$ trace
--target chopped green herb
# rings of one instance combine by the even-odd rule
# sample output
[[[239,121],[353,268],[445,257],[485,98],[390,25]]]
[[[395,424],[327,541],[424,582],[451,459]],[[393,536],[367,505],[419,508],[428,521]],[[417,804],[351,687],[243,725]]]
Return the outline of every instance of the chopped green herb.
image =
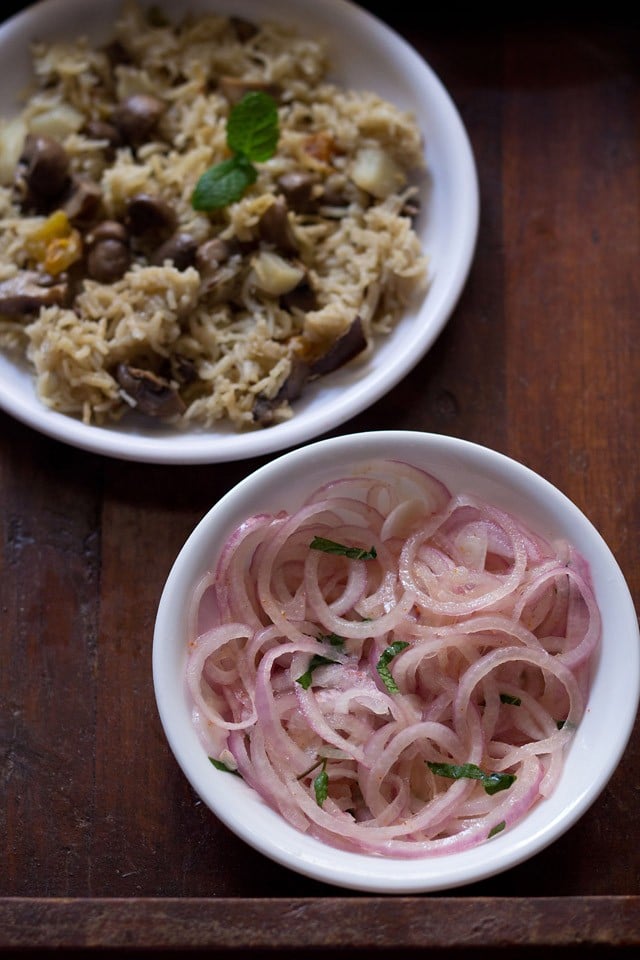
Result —
[[[506,826],[506,822],[504,820],[494,826],[490,831],[488,835],[488,839],[489,839],[496,835],[504,830]]]
[[[216,769],[236,775],[241,776],[238,770],[234,769],[230,767],[222,761],[216,759],[210,756],[209,759],[212,764]]]
[[[491,795],[509,788],[516,779],[516,775],[504,773],[487,773],[475,764],[471,763],[460,765],[432,762],[427,761],[428,767],[434,774],[452,779],[470,779],[481,780],[487,794]]]
[[[300,684],[305,690],[309,688],[312,682],[312,674],[316,667],[337,662],[321,655],[313,655],[309,663],[307,670],[300,677],[296,678],[296,682]]]
[[[347,546],[325,538],[315,536],[310,544],[310,548],[333,554],[342,555],[352,559],[368,560],[376,558],[377,554],[374,546],[368,551],[360,548]]]
[[[500,700],[502,703],[517,706],[521,706],[521,698],[504,693],[500,693]]]
[[[321,808],[328,795],[328,775],[326,772],[326,759],[324,759],[322,767],[322,771],[315,778],[313,782],[315,797],[317,803]]]
[[[231,110],[227,124],[227,144],[232,153],[231,157],[207,169],[200,177],[193,192],[191,202],[194,209],[204,211],[218,209],[240,200],[247,188],[257,180],[257,171],[253,163],[267,161],[275,152],[279,136],[278,113],[277,106],[272,97],[261,91],[250,91]]]
[[[345,642],[344,638],[334,633],[330,633],[328,634],[319,634],[317,638],[320,642],[328,642],[331,646],[336,647],[343,647]]]
[[[409,645],[406,641],[396,641],[385,648],[377,663],[376,668],[388,691],[392,693],[398,693],[399,689],[390,671],[389,666],[390,661]]]

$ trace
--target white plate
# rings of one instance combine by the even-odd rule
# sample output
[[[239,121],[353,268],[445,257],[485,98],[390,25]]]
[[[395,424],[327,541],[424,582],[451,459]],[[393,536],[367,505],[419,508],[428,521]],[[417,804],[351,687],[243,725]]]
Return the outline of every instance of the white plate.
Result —
[[[427,352],[448,320],[466,281],[476,245],[479,211],[477,175],[470,142],[455,105],[439,78],[411,46],[371,13],[345,0],[322,0],[321,4],[298,0],[271,0],[267,6],[259,0],[192,0],[187,4],[173,4],[168,0],[145,0],[146,5],[160,6],[170,13],[212,11],[258,19],[267,17],[296,25],[303,35],[327,37],[333,66],[332,79],[348,87],[372,89],[398,106],[414,112],[425,137],[425,155],[430,181],[422,193],[423,208],[416,227],[430,262],[431,285],[422,304],[402,319],[391,335],[380,342],[367,365],[339,370],[314,383],[296,405],[293,419],[267,428],[240,434],[222,427],[205,431],[178,432],[146,420],[127,419],[125,424],[105,428],[84,425],[77,419],[47,410],[37,398],[31,374],[0,352],[0,405],[7,413],[43,433],[88,451],[129,460],[162,463],[211,463],[254,457],[300,444],[338,426],[368,407],[395,386]],[[17,111],[17,97],[30,77],[29,43],[33,40],[87,35],[93,43],[108,39],[122,0],[104,0],[92,5],[83,0],[43,0],[0,26],[0,115],[7,116]]]

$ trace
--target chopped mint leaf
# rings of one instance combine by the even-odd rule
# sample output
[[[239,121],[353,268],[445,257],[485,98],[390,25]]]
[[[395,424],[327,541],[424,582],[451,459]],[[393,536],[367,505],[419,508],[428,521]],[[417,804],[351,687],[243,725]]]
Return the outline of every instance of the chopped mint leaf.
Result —
[[[516,706],[521,706],[521,698],[504,693],[500,693],[500,699],[502,703],[508,704]]]
[[[317,775],[313,781],[315,796],[317,803],[321,808],[328,795],[328,775],[326,772],[326,760],[323,760],[322,771]]]
[[[399,689],[390,671],[389,666],[390,661],[409,645],[407,642],[400,641],[396,641],[385,648],[377,663],[376,668],[388,691],[392,693],[398,693]]]
[[[209,757],[209,759],[212,764],[216,769],[236,775],[241,776],[238,770],[233,769],[223,762],[212,757]]]
[[[300,684],[305,690],[311,686],[312,680],[312,673],[319,666],[337,662],[321,655],[313,655],[309,663],[307,670],[300,677],[296,678],[296,682]]]
[[[377,554],[374,546],[369,551],[355,547],[349,547],[326,538],[315,536],[310,544],[310,548],[333,554],[342,555],[351,559],[367,560],[376,558]]]
[[[345,642],[344,638],[334,633],[330,633],[328,634],[319,634],[317,638],[318,641],[328,643],[332,646],[337,647],[343,647]]]
[[[496,835],[504,830],[506,826],[506,822],[504,820],[494,826],[490,831],[487,838],[489,839]]]
[[[500,773],[487,773],[475,764],[471,763],[460,765],[432,762],[427,761],[428,768],[437,775],[453,779],[474,779],[482,781],[486,793],[491,795],[509,788],[517,778],[514,774]]]

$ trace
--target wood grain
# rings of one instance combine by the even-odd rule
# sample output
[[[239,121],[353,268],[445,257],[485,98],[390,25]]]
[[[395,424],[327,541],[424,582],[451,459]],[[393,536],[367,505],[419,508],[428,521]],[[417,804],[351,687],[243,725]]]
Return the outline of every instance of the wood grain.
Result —
[[[0,414],[0,486],[2,545],[0,567],[0,950],[208,948],[261,954],[348,949],[353,957],[400,948],[409,956],[427,946],[454,956],[491,947],[517,957],[534,947],[628,950],[640,944],[640,732],[636,729],[618,770],[590,810],[554,845],[508,873],[444,896],[373,898],[340,891],[290,873],[244,845],[217,822],[193,794],[170,754],[157,717],[151,679],[151,645],[155,611],[165,577],[182,543],[213,502],[263,461],[172,469],[105,459],[65,447]],[[460,21],[442,11],[433,20],[395,4],[371,5],[424,55],[450,90],[470,134],[480,178],[482,212],[478,248],[469,279],[450,321],[431,351],[395,389],[336,433],[391,427],[451,434],[493,447],[525,463],[558,486],[588,514],[616,555],[636,603],[640,602],[640,446],[637,439],[640,408],[640,27],[616,15],[566,24],[559,16]]]

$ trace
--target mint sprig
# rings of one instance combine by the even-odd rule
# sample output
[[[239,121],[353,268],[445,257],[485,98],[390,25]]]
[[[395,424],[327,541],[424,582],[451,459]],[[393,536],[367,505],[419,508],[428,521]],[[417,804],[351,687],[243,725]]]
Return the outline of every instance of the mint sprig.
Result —
[[[228,118],[226,135],[227,145],[232,152],[231,157],[207,169],[198,180],[192,195],[191,202],[194,209],[206,212],[224,207],[241,199],[246,189],[257,180],[257,171],[254,164],[268,160],[275,152],[279,137],[279,126],[277,105],[273,98],[262,91],[250,91],[231,110]]]

